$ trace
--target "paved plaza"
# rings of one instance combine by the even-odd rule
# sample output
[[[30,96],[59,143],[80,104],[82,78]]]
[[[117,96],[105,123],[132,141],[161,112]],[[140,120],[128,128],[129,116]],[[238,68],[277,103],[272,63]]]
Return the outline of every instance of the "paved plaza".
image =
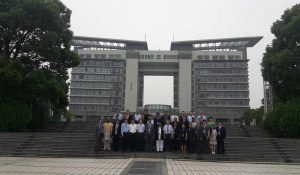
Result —
[[[167,159],[101,159],[79,158],[34,158],[12,157],[0,157],[0,175],[79,175],[116,174],[167,174],[174,175],[179,174],[188,175],[192,174],[207,175],[293,175],[300,174],[300,165],[290,165],[284,164],[280,165],[276,164],[261,164],[239,163],[206,162],[194,161],[182,161]]]

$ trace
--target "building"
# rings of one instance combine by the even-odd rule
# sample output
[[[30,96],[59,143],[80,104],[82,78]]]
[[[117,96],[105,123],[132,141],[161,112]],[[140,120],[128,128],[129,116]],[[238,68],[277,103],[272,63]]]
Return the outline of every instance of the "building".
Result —
[[[148,50],[148,46],[146,41],[121,40],[114,39],[83,37],[78,36],[73,39],[73,46],[80,56],[81,61],[80,65],[72,69],[70,99],[70,103],[69,107],[72,113],[77,116],[96,115],[110,115],[119,110],[126,110],[135,111],[143,107],[143,97],[144,75],[166,75],[174,77],[174,102],[173,107],[177,108],[181,111],[205,111],[208,116],[229,120],[230,122],[238,121],[244,110],[249,108],[249,96],[247,47],[252,47],[263,37],[249,37],[203,40],[181,41],[172,42],[170,50],[166,51],[156,51]]]
[[[172,111],[172,107],[171,105],[157,104],[148,104],[144,106],[144,111],[149,114],[154,115],[158,112],[161,114],[164,114],[165,112],[170,113],[174,112]]]

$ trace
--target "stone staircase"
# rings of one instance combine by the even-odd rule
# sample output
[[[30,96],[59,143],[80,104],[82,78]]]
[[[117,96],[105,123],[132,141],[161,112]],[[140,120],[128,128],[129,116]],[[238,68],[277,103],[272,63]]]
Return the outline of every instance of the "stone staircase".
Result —
[[[97,118],[89,117],[86,122],[80,121],[75,121],[68,124],[62,123],[58,123],[43,131],[30,133],[0,133],[0,156],[33,156],[56,157],[103,157],[110,158],[114,157],[118,158],[123,157],[143,157],[156,158],[193,159],[197,159],[209,161],[238,161],[261,162],[271,162],[300,163],[300,139],[292,139],[274,138],[272,135],[261,128],[246,126],[242,127],[233,125],[234,126],[226,126],[227,132],[227,137],[225,141],[226,151],[226,155],[211,155],[203,154],[199,155],[195,154],[167,153],[162,154],[144,153],[133,153],[105,152],[101,151],[98,153],[94,153],[95,139],[95,126]]]

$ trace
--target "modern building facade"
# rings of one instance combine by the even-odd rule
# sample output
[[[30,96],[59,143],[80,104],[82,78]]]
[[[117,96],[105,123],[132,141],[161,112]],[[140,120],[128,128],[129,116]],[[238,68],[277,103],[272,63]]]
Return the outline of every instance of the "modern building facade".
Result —
[[[172,42],[170,51],[156,51],[148,50],[147,42],[143,41],[121,40],[100,38],[82,37],[74,37],[73,44],[74,48],[80,56],[81,61],[80,65],[72,69],[70,100],[69,108],[73,114],[78,116],[93,115],[111,115],[118,110],[124,110],[128,109],[132,111],[143,108],[144,75],[157,75],[161,76],[165,75],[174,77],[174,102],[173,107],[183,111],[205,111],[208,116],[225,119],[229,119],[232,122],[240,117],[244,111],[249,108],[249,92],[247,47],[252,47],[263,37],[250,37],[219,39],[205,40],[181,41]]]

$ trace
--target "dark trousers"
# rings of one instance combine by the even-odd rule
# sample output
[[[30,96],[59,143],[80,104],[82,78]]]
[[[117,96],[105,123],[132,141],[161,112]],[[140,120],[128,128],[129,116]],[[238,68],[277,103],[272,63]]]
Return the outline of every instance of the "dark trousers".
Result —
[[[133,152],[134,151],[136,151],[136,143],[137,145],[136,139],[137,141],[136,137],[136,133],[129,133],[129,150]]]
[[[203,153],[203,148],[202,141],[202,137],[201,139],[197,139],[196,142],[196,150],[198,154]]]
[[[150,135],[146,135],[145,138],[145,143],[146,151],[149,152],[153,151],[153,137]]]
[[[205,153],[209,153],[209,143],[206,135],[203,135],[202,138],[202,142],[201,143],[202,147],[202,151],[200,152]]]
[[[171,151],[171,134],[165,134],[164,145],[165,143],[164,147],[166,152],[167,150],[167,152]]]
[[[176,151],[175,152],[179,150],[180,142],[179,143],[179,138],[174,138],[172,141],[172,149],[171,147],[172,151]]]
[[[95,150],[95,151],[99,151],[102,143],[102,135],[98,136],[96,136]]]
[[[217,153],[220,154],[225,154],[224,139],[222,137],[218,136],[217,137]]]
[[[119,142],[120,138],[119,140],[119,135],[113,135],[113,147],[114,151],[119,151]]]
[[[195,140],[193,139],[188,139],[187,145],[187,149],[189,153],[194,153],[195,147]]]
[[[144,147],[145,141],[144,133],[139,133],[135,134],[137,135],[137,148],[136,146],[137,150],[138,151],[144,151]]]
[[[122,144],[122,150],[125,151],[127,150],[128,146],[129,134],[127,133],[123,133]]]

